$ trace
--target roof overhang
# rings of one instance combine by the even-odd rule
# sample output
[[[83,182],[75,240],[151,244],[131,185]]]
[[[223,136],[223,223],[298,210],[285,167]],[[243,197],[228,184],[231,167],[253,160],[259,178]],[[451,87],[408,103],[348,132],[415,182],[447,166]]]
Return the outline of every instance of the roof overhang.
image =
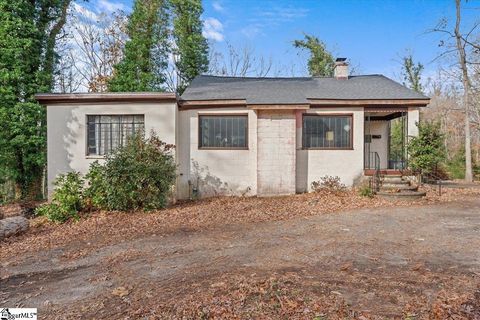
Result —
[[[179,99],[178,102],[180,109],[191,109],[212,108],[235,107],[245,107],[247,103],[246,104],[246,99],[239,99],[217,100],[183,100]]]
[[[425,99],[319,99],[309,98],[308,100],[311,106],[412,106],[423,107],[429,104],[430,100],[429,98]]]
[[[308,104],[250,104],[246,106],[248,109],[257,110],[305,110],[310,109],[310,105]]]
[[[255,104],[247,103],[246,99],[211,100],[179,100],[178,102],[181,109],[223,108],[226,107],[245,107],[254,110],[304,110],[309,109],[312,107],[338,107],[353,106],[373,108],[378,108],[380,107],[386,109],[394,107],[394,108],[405,107],[425,107],[430,101],[430,99],[346,99],[316,99],[310,98],[307,99],[308,103],[271,103]]]
[[[36,94],[35,98],[39,103],[47,105],[69,103],[84,103],[107,102],[147,102],[170,101],[176,101],[177,97],[175,93],[151,92],[131,92],[129,93],[74,93],[68,94],[46,93]]]

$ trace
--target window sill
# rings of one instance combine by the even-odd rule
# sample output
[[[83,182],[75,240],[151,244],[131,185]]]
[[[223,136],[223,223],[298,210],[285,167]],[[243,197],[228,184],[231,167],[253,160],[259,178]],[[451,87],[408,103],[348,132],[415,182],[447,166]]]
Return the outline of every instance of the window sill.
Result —
[[[87,154],[86,159],[105,159],[105,156],[99,155],[88,155]]]

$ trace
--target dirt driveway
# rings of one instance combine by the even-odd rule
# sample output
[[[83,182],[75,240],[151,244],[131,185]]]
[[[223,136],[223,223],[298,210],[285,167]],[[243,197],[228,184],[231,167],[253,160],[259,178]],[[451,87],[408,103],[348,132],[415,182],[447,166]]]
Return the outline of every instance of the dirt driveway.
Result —
[[[184,230],[169,234],[150,234],[123,242],[98,248],[77,258],[63,259],[62,254],[80,244],[73,241],[65,246],[15,257],[1,257],[0,306],[38,307],[42,318],[123,318],[133,319],[141,317],[164,318],[297,318],[314,319],[350,317],[354,318],[397,317],[426,318],[443,317],[442,305],[458,302],[466,319],[480,316],[480,291],[480,198],[465,201],[417,207],[364,209],[281,221],[232,225],[201,231]]]

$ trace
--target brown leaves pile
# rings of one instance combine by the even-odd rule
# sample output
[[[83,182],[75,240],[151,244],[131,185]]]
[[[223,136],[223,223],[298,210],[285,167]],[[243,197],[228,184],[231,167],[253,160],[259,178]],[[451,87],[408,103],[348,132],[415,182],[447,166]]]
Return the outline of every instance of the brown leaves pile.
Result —
[[[331,213],[353,209],[421,205],[459,200],[469,196],[480,195],[480,188],[457,189],[451,188],[444,188],[443,193],[440,197],[435,188],[425,187],[427,198],[413,202],[391,201],[375,198],[361,197],[355,189],[342,192],[330,192],[326,190],[314,193],[277,197],[260,198],[254,197],[220,197],[190,202],[184,202],[169,208],[151,213],[137,212],[96,212],[85,216],[78,222],[71,221],[62,225],[47,223],[41,218],[36,218],[32,222],[33,227],[25,234],[7,239],[0,243],[0,256],[9,256],[49,248],[61,247],[69,244],[76,243],[75,253],[65,253],[67,258],[77,258],[96,248],[106,245],[126,241],[142,235],[155,234],[166,234],[178,231],[192,231],[238,223],[246,223],[283,220],[300,217]]]

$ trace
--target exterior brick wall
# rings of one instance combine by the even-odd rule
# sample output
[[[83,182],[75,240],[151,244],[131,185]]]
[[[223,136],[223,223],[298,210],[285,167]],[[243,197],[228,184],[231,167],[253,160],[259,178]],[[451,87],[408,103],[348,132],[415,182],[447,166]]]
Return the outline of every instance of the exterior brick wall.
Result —
[[[257,186],[259,195],[278,195],[295,193],[296,145],[296,122],[295,113],[291,111],[280,111],[259,111],[258,115],[257,128],[258,153],[257,154]]]

